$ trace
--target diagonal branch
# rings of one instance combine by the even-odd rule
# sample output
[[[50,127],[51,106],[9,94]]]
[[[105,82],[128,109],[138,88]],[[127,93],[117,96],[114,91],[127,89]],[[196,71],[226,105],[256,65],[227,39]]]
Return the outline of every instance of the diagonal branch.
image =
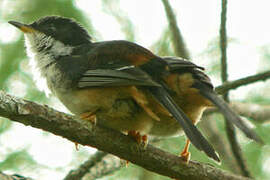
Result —
[[[174,14],[173,10],[168,0],[162,0],[165,10],[169,24],[170,30],[172,34],[172,39],[173,43],[174,51],[176,55],[177,56],[182,57],[186,59],[190,59],[190,56],[185,44],[184,39],[181,34],[180,30],[177,24],[176,18]]]
[[[68,174],[64,179],[65,180],[76,180],[80,179],[93,167],[99,162],[101,161],[103,157],[107,155],[108,154],[100,151],[98,151],[93,155],[86,161],[82,164],[81,164],[79,168],[75,170],[71,170]]]
[[[120,161],[116,156],[110,155],[108,155],[104,157],[101,162],[100,162],[90,169],[88,173],[85,175],[83,179],[86,180],[95,180],[106,176],[111,175],[115,172],[126,166],[126,162]]]
[[[262,81],[266,80],[270,78],[270,71],[266,71],[266,72],[259,73],[255,75],[247,76],[247,77],[232,81],[228,81],[221,85],[215,88],[216,92],[220,94],[223,94],[230,90],[238,88],[238,87],[246,85],[251,84],[258,81]]]
[[[46,106],[39,105],[33,102],[13,97],[1,91],[0,92],[0,116],[5,117],[17,122],[47,131],[83,145],[91,146],[125,159],[144,168],[162,175],[174,178],[196,180],[221,180],[225,179],[236,180],[249,180],[246,178],[234,175],[206,164],[191,161],[187,165],[181,158],[149,145],[146,148],[137,144],[134,140],[129,137],[122,134],[122,133],[104,128],[105,127],[94,126],[89,122],[79,120],[69,115],[60,112]]]

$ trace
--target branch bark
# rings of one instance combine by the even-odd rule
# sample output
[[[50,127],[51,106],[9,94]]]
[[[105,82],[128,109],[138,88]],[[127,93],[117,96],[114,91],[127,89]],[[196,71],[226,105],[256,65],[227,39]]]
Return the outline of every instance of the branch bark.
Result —
[[[69,115],[60,112],[46,106],[44,106],[25,100],[8,95],[0,90],[0,116],[5,117],[17,122],[47,131],[83,145],[94,147],[117,156],[123,159],[125,159],[144,168],[162,175],[174,178],[196,180],[221,180],[225,179],[236,180],[249,180],[246,178],[234,175],[209,165],[192,161],[188,164],[181,160],[181,158],[149,145],[145,148],[139,145],[131,138],[122,134],[122,133],[98,126],[94,126],[89,122],[79,120]]]

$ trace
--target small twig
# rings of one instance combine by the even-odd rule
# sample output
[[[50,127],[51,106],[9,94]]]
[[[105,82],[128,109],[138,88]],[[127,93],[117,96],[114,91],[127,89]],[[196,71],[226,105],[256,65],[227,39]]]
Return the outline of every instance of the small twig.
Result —
[[[247,77],[232,81],[228,81],[221,85],[216,87],[215,90],[217,93],[222,94],[223,94],[230,90],[235,89],[242,86],[246,85],[251,84],[258,81],[262,81],[266,80],[270,78],[270,71],[266,71],[266,72],[259,73],[254,75],[248,76]]]
[[[0,172],[0,180],[35,180],[33,179],[28,177],[24,177],[20,175],[16,174],[10,175],[8,175],[2,172]]]
[[[115,157],[117,156],[110,155],[108,155],[102,159],[102,161],[97,164],[97,165],[90,169],[89,173],[87,173],[84,177],[85,180],[96,180],[96,179],[104,177],[112,174],[117,171],[126,166],[125,162],[120,162],[119,158]]]
[[[107,155],[107,153],[99,151],[97,152],[89,158],[89,159],[79,166],[79,168],[75,170],[71,170],[64,179],[65,180],[77,180],[82,178],[86,173],[90,171],[90,169],[94,166],[99,162],[101,161],[103,157]]]
[[[165,10],[169,24],[170,30],[172,34],[172,39],[175,55],[176,53],[176,56],[182,57],[186,59],[190,59],[190,56],[185,44],[184,40],[182,36],[179,28],[177,24],[176,18],[174,14],[171,6],[170,5],[168,0],[162,0]]]
[[[127,160],[144,168],[162,175],[178,179],[203,180],[222,180],[226,179],[235,180],[248,180],[248,178],[237,176],[216,168],[207,164],[190,161],[188,165],[179,157],[171,154],[149,145],[146,148],[137,144],[133,139],[117,131],[114,131],[97,125],[93,126],[90,122],[79,120],[73,117],[55,110],[46,106],[42,106],[35,103],[18,98],[13,97],[1,91],[0,92],[0,116],[5,117],[17,122],[37,128],[45,130],[68,139],[69,140],[84,145],[95,147],[101,150],[112,154]]]

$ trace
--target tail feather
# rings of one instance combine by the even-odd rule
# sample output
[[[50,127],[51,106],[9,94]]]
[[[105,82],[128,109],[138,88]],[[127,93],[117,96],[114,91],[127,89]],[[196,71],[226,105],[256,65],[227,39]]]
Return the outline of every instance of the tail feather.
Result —
[[[155,88],[151,89],[152,93],[159,102],[168,110],[179,123],[182,127],[184,131],[188,138],[194,146],[200,150],[205,152],[209,157],[219,162],[220,160],[217,154],[213,148],[198,130],[194,124],[192,122],[186,115],[177,105],[166,90],[163,88]]]
[[[264,144],[263,140],[251,129],[247,126],[246,125],[242,120],[228,105],[222,98],[218,97],[218,96],[214,91],[204,88],[199,88],[200,90],[201,95],[210,100],[213,104],[217,106],[222,113],[226,118],[228,120],[232,123],[234,124],[246,134],[246,136],[262,144]]]

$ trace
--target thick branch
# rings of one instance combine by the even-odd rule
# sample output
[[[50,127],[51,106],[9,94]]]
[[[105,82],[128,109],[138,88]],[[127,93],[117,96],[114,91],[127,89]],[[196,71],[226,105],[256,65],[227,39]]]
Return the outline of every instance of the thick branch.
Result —
[[[125,159],[144,168],[162,175],[180,179],[201,180],[221,180],[225,179],[236,180],[242,180],[247,178],[236,176],[224,171],[208,165],[191,161],[187,164],[178,157],[149,145],[145,148],[139,145],[131,138],[122,134],[122,133],[97,126],[93,126],[90,122],[79,120],[73,117],[55,110],[46,106],[42,106],[35,103],[18,98],[13,97],[1,91],[0,94],[0,116],[2,116],[18,122],[48,131],[52,133],[63,137],[71,141],[90,146],[95,147],[101,150],[115,155],[123,159]]]
[[[190,59],[190,56],[186,47],[184,40],[182,36],[179,28],[177,24],[176,18],[174,14],[171,6],[170,5],[168,0],[162,0],[165,10],[169,24],[170,30],[172,34],[172,39],[173,43],[174,51],[176,55],[177,56],[182,57],[186,59]]]
[[[236,80],[229,82],[231,81],[228,81],[223,84],[222,85],[215,88],[216,92],[220,94],[223,94],[230,90],[238,88],[238,87],[246,85],[251,84],[258,81],[262,81],[266,80],[270,78],[270,71],[265,71],[267,72],[259,73],[255,75],[250,76]]]

